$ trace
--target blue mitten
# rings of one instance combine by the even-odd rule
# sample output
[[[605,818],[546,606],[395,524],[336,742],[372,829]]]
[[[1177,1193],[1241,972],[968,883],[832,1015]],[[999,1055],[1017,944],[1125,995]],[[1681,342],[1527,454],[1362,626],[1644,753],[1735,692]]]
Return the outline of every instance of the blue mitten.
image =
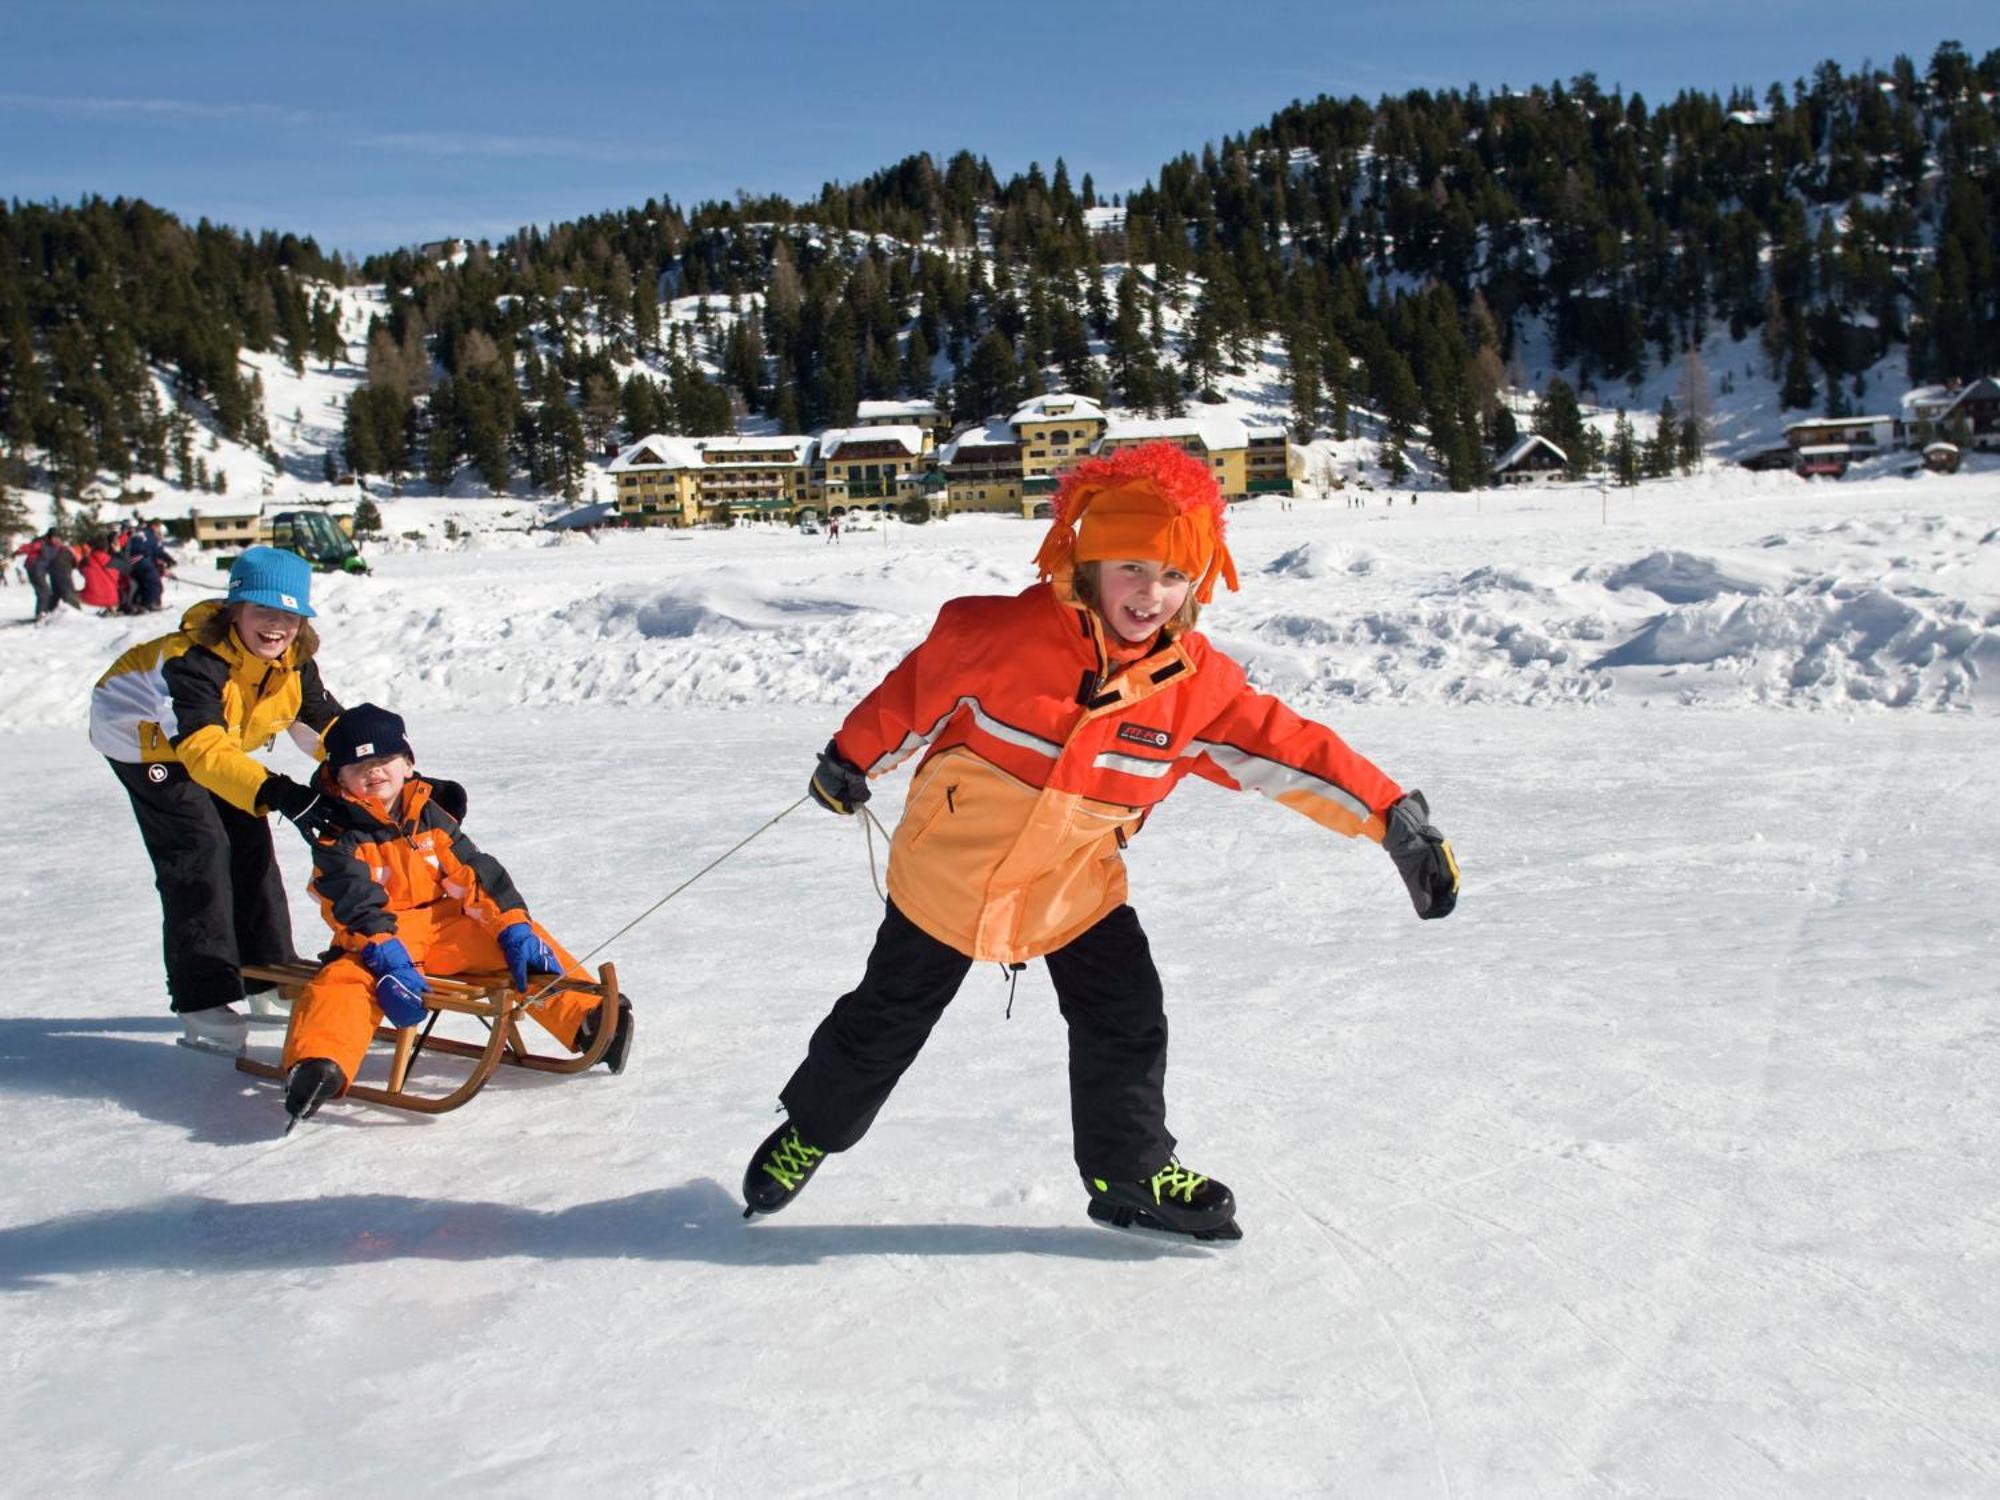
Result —
[[[560,974],[562,966],[554,953],[529,922],[514,922],[501,931],[498,941],[516,989],[525,993],[529,990],[530,973]]]
[[[366,946],[360,952],[360,960],[374,978],[374,998],[390,1024],[399,1028],[422,1024],[429,1013],[421,998],[429,992],[429,984],[399,938],[390,938],[383,942]]]

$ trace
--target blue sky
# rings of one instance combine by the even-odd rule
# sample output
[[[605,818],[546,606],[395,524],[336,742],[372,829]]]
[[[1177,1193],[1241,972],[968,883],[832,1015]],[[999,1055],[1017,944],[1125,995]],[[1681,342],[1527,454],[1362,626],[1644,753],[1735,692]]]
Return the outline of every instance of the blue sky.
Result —
[[[1795,79],[1829,56],[1847,69],[1906,53],[1923,66],[1941,39],[1959,39],[1976,60],[2000,42],[1993,1],[1931,0],[1920,6],[1755,0],[1407,0],[1344,5],[1327,0],[965,5],[907,0],[665,0],[652,6],[603,0],[413,0],[307,4],[272,0],[0,0],[0,196],[36,200],[136,194],[184,217],[313,234],[325,247],[367,252],[453,233],[488,238],[665,193],[684,205],[745,190],[811,196],[825,180],[853,180],[917,150],[979,152],[1003,175],[1061,156],[1106,194],[1138,185],[1174,154],[1252,127],[1294,98],[1543,83],[1587,71],[1657,102],[1688,86],[1711,91]]]

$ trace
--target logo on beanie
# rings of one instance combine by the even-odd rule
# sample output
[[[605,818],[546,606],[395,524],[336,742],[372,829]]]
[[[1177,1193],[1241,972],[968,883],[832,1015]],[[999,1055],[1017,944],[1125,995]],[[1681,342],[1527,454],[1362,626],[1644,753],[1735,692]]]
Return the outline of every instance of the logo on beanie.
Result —
[[[1171,735],[1168,731],[1125,722],[1118,727],[1116,738],[1163,750],[1168,748],[1171,742]]]
[[[374,746],[373,742],[357,744],[354,751],[356,758],[365,758],[374,755]]]
[[[298,607],[298,603],[296,597],[292,594],[280,592],[279,596],[286,608],[295,611]]]

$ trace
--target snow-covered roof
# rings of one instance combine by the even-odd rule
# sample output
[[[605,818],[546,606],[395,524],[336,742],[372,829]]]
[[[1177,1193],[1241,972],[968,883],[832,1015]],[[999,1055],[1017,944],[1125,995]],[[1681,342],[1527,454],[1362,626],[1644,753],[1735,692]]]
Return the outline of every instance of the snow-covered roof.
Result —
[[[907,425],[887,425],[883,426],[827,429],[818,435],[821,459],[832,459],[838,456],[840,448],[846,444],[894,442],[913,457],[923,452],[924,433],[920,427]]]
[[[961,449],[977,449],[991,447],[1017,447],[1020,439],[1006,420],[991,417],[982,426],[969,429],[953,438],[941,451],[938,463],[947,466],[955,461]]]
[[[770,463],[775,452],[786,456],[777,461],[788,463],[805,463],[816,439],[808,435],[790,434],[716,436],[694,440],[710,467],[720,462]]]
[[[934,420],[943,416],[940,409],[934,402],[915,400],[864,400],[857,405],[857,421],[864,423],[892,418],[926,418]]]
[[[1251,441],[1271,441],[1284,438],[1288,435],[1284,426],[1276,425],[1256,424],[1258,425],[1246,425],[1246,434]]]
[[[1106,419],[1103,409],[1087,397],[1064,393],[1053,393],[1034,398],[1020,406],[1009,419],[1012,424],[1066,420],[1093,420],[1102,421]]]
[[[1546,447],[1558,460],[1567,465],[1569,461],[1566,453],[1544,435],[1531,433],[1521,437],[1511,449],[1494,464],[1494,472],[1501,472],[1511,467],[1538,446]]]
[[[1237,418],[1211,415],[1146,419],[1119,417],[1111,420],[1100,441],[1107,443],[1155,440],[1181,441],[1194,436],[1210,452],[1247,448],[1249,439],[1248,428]]]
[[[1955,454],[1960,451],[1956,444],[1942,440],[1935,440],[1925,445],[1921,452],[1926,455],[1937,454],[1944,455]]]
[[[618,506],[612,502],[594,502],[583,506],[547,521],[545,525],[546,529],[559,530],[582,529],[602,524],[618,515]]]
[[[1786,433],[1818,429],[1841,429],[1893,422],[1895,418],[1888,415],[1858,415],[1853,417],[1804,419],[1785,424]]]
[[[1905,392],[1900,401],[1901,407],[1906,416],[1943,411],[1955,403],[1960,393],[1947,386],[1935,384],[1915,387]]]
[[[1952,404],[1952,409],[1972,398],[1990,399],[2000,395],[2000,378],[1984,377],[1968,384],[1957,395]]]
[[[694,468],[701,464],[700,448],[689,439],[661,434],[651,434],[624,448],[607,468],[612,474],[643,468]]]

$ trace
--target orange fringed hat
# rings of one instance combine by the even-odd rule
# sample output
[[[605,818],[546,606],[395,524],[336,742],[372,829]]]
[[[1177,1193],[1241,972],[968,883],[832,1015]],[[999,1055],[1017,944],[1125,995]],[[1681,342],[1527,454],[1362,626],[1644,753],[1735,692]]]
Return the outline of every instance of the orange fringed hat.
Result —
[[[1233,591],[1239,587],[1234,563],[1224,540],[1225,502],[1205,463],[1168,441],[1154,441],[1084,460],[1062,477],[1053,500],[1054,520],[1035,558],[1039,575],[1050,579],[1077,563],[1113,559],[1146,559],[1174,567],[1195,579],[1191,596],[1204,605],[1210,600],[1218,576]]]

